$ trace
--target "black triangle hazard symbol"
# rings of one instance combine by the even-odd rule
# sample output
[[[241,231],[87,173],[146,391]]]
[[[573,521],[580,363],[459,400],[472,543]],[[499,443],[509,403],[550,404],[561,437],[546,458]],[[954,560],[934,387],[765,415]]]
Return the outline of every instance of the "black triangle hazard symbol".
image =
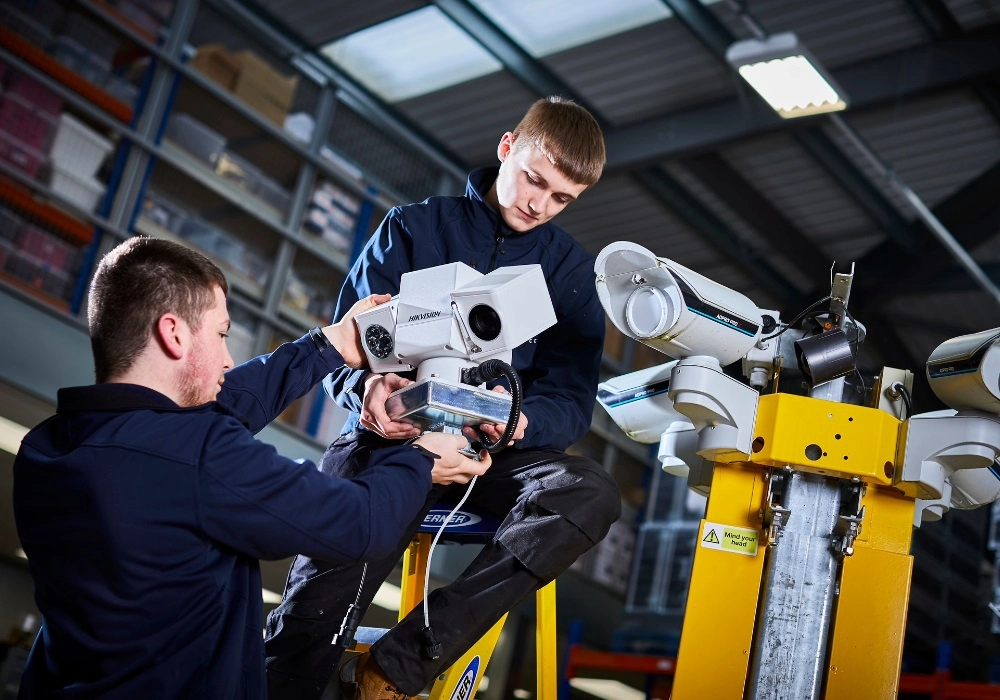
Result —
[[[703,542],[715,544],[719,544],[720,542],[716,534],[714,528],[703,538]]]

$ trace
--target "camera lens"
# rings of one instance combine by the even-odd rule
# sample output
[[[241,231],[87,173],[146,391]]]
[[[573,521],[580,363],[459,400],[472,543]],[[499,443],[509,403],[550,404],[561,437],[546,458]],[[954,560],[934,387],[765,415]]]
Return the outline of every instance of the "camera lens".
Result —
[[[472,308],[469,314],[469,322],[470,328],[475,335],[479,338],[486,341],[491,341],[497,338],[501,331],[502,326],[500,318],[498,314],[492,307],[480,304]]]
[[[364,340],[365,344],[369,352],[375,357],[379,359],[387,359],[392,352],[393,348],[393,339],[387,330],[382,325],[374,324],[365,329]]]
[[[640,339],[653,338],[661,335],[666,332],[675,321],[672,305],[669,299],[660,289],[644,284],[633,291],[626,302],[625,313],[626,322],[630,330]]]

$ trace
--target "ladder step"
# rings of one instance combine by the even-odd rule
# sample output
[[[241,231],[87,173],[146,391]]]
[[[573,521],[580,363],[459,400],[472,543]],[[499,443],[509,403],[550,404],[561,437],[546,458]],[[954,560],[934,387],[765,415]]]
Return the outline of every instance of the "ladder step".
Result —
[[[357,628],[354,636],[357,643],[360,644],[372,645],[388,632],[387,628],[362,627]]]

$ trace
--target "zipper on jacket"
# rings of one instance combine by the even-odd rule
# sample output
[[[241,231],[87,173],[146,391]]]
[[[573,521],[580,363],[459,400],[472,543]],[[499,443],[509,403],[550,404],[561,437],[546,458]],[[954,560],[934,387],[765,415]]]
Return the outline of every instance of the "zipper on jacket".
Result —
[[[498,253],[501,251],[501,247],[504,241],[504,236],[497,236],[495,240],[496,244],[489,261],[486,272],[488,273],[493,271],[494,267],[497,257]]]

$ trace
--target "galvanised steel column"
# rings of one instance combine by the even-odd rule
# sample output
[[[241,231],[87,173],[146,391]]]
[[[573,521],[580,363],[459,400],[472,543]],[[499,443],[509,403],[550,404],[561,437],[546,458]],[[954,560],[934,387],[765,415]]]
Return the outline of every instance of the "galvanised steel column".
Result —
[[[746,697],[755,700],[819,700],[823,684],[834,599],[839,575],[839,560],[832,545],[840,511],[840,480],[791,470],[772,474],[772,479],[785,478],[781,505],[790,511],[777,544],[768,548],[758,621]],[[840,402],[844,387],[844,379],[840,378],[815,387],[811,393],[812,398]]]

